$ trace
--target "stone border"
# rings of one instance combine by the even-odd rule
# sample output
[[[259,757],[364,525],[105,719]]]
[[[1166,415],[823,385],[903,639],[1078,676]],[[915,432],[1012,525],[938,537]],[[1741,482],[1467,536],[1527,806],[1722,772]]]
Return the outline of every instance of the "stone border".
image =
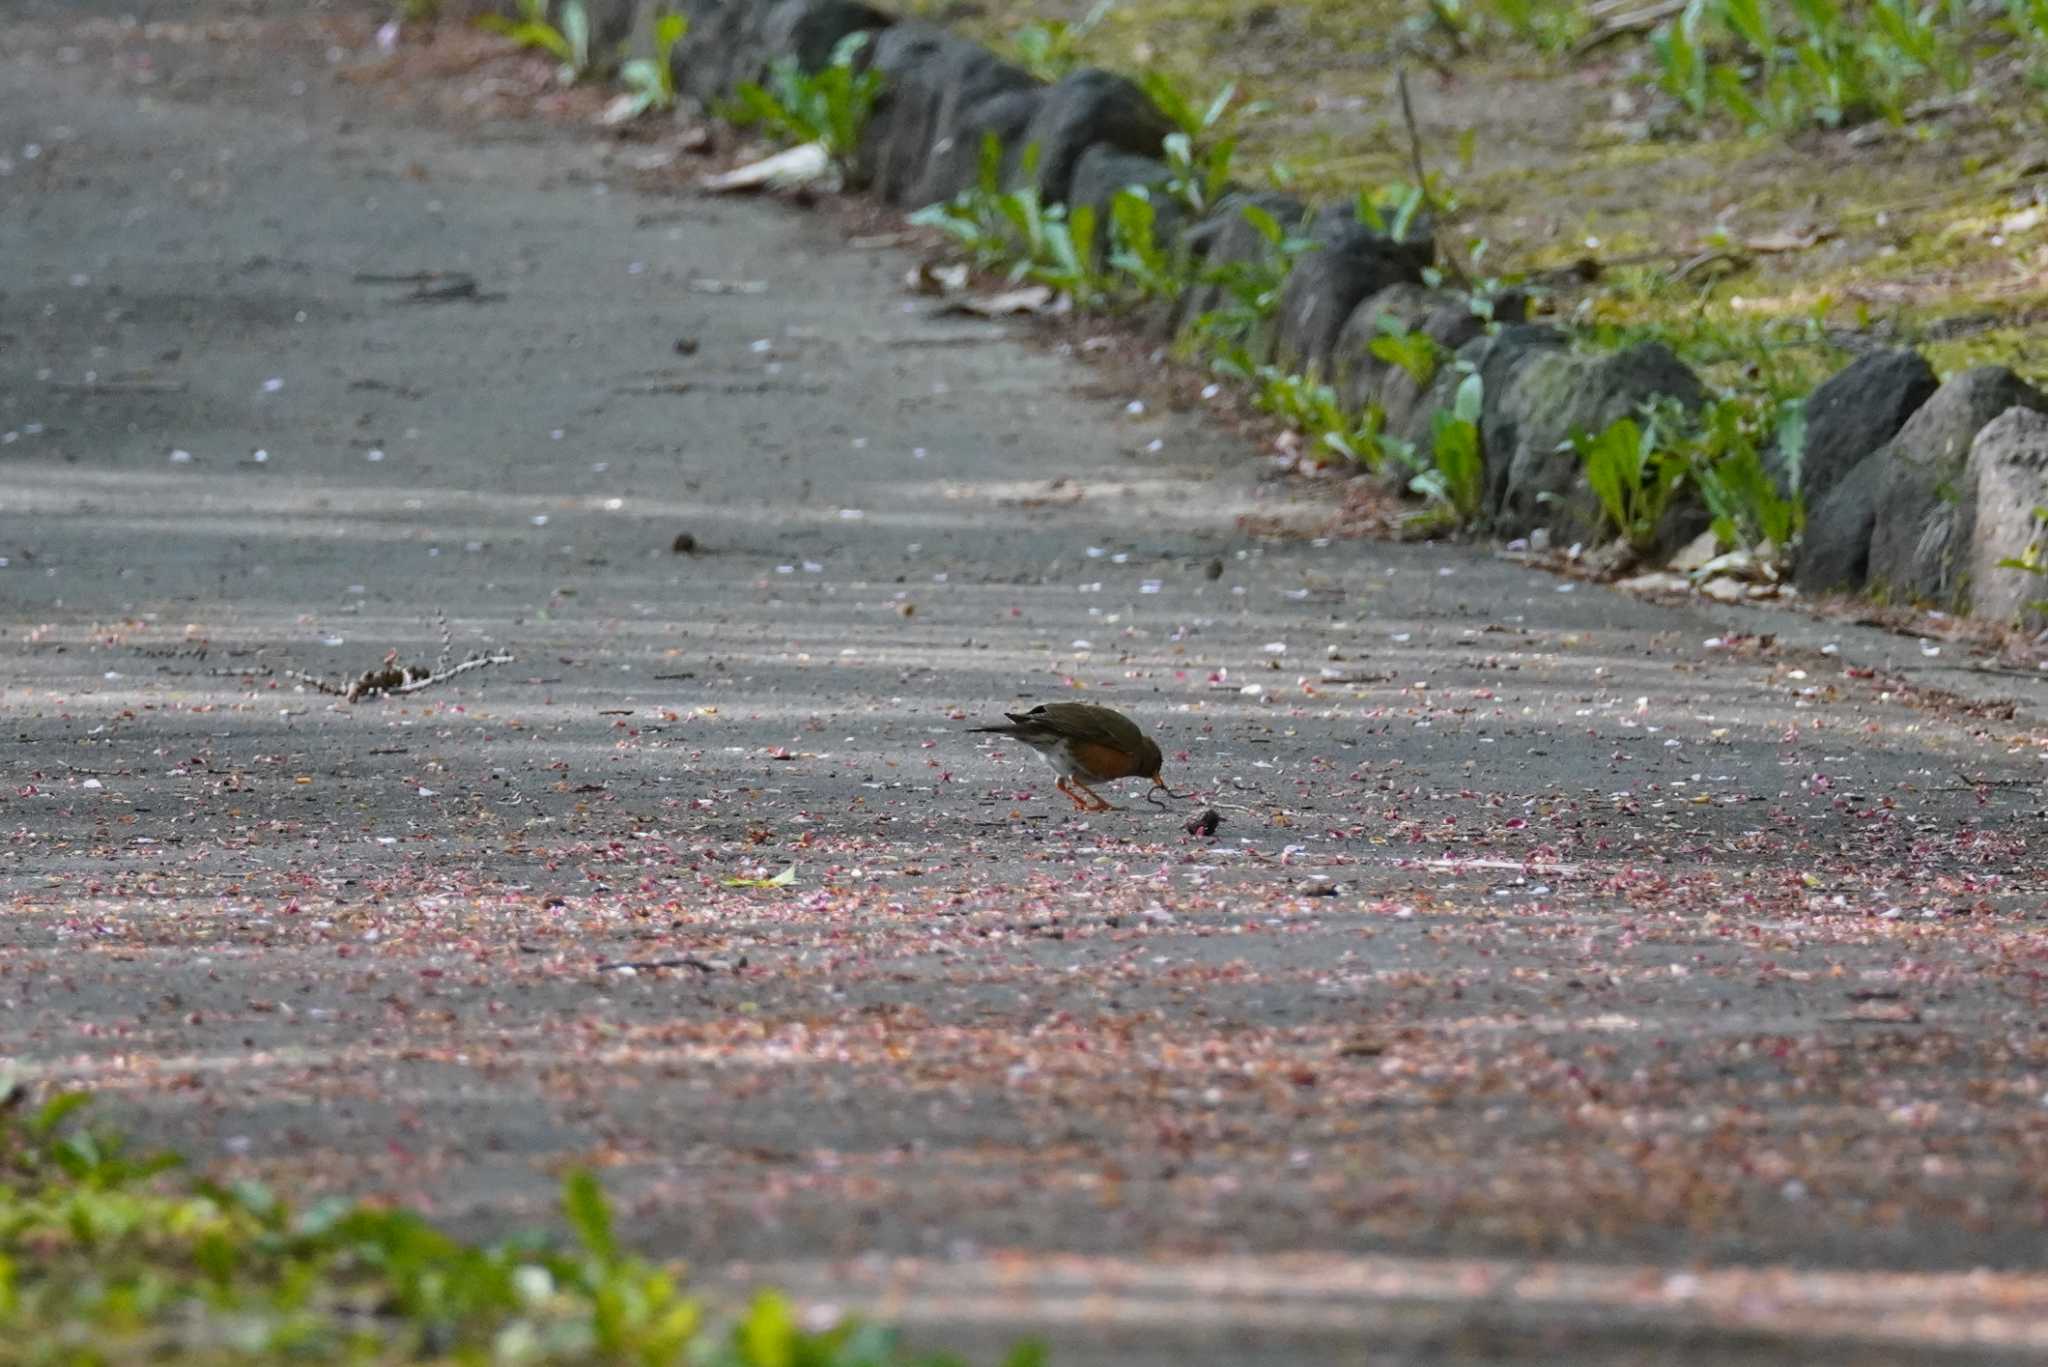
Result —
[[[1254,359],[1324,378],[1352,414],[1378,402],[1389,434],[1427,449],[1435,420],[1467,371],[1483,377],[1480,434],[1486,484],[1478,524],[1502,538],[1546,532],[1557,545],[1596,538],[1601,516],[1567,440],[1575,431],[1596,432],[1654,398],[1698,405],[1708,390],[1681,360],[1658,342],[1601,355],[1576,351],[1562,330],[1523,322],[1519,301],[1508,297],[1490,331],[1458,292],[1423,285],[1434,243],[1391,240],[1358,223],[1348,208],[1313,207],[1289,196],[1237,192],[1198,222],[1160,213],[1161,228],[1205,266],[1257,259],[1271,249],[1242,219],[1248,199],[1321,246],[1296,259],[1272,327],[1254,343]],[[599,52],[649,51],[655,17],[679,11],[690,29],[671,57],[680,92],[711,108],[784,57],[816,71],[848,34],[872,34],[862,60],[885,81],[852,169],[856,186],[906,210],[949,199],[974,183],[984,139],[994,136],[1015,176],[1022,148],[1039,147],[1033,180],[1047,203],[1092,204],[1101,223],[1119,189],[1166,180],[1161,144],[1173,125],[1127,77],[1085,68],[1051,84],[943,27],[895,17],[859,0],[585,0]],[[1780,488],[1798,487],[1809,517],[1793,580],[1803,592],[1864,591],[2039,627],[2048,583],[1998,562],[2024,552],[2038,532],[2031,509],[2048,503],[2048,441],[2039,425],[1993,422],[2014,408],[2048,414],[2048,398],[2004,367],[1979,367],[1941,383],[1916,351],[1866,354],[1811,393],[1800,460],[1771,452]],[[1383,318],[1428,336],[1455,358],[1426,386],[1369,352]],[[1197,284],[1147,322],[1166,335],[1217,303],[1216,287]],[[1702,508],[1682,501],[1659,530],[1658,549],[1669,553],[1706,525]],[[512,13],[514,0],[492,0],[484,7]]]

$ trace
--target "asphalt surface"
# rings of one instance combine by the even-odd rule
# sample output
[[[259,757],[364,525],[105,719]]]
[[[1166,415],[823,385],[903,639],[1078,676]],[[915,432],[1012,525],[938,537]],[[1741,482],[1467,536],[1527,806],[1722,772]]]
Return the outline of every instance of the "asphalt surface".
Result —
[[[0,600],[5,632],[0,1047],[16,1077],[94,1087],[109,1112],[219,1170],[419,1202],[478,1236],[547,1222],[563,1167],[597,1164],[637,1241],[726,1288],[766,1279],[901,1318],[923,1342],[986,1347],[1037,1330],[1065,1362],[1988,1362],[2048,1348],[2048,1059],[2041,685],[1969,672],[1958,650],[1761,610],[1656,606],[1464,548],[1317,539],[1330,489],[1280,480],[1220,424],[1014,325],[945,317],[905,290],[902,247],[850,238],[844,215],[687,194],[688,154],[535,119],[446,119],[383,71],[359,14],[223,3],[23,5],[0,33]],[[1059,697],[1123,707],[1159,738],[1188,803],[1077,816],[1033,756],[966,730],[1021,702]],[[513,655],[405,697],[346,702],[301,683],[437,657],[445,618],[451,655]]]

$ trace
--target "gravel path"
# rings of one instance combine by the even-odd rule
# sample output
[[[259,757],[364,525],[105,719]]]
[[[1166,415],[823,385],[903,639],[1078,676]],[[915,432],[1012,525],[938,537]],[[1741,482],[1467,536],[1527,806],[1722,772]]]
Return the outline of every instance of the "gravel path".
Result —
[[[563,1166],[598,1165],[638,1240],[729,1286],[771,1274],[824,1301],[882,1307],[936,1342],[989,1343],[1042,1327],[1068,1363],[1389,1361],[1985,1362],[2048,1348],[2048,1063],[2041,689],[2023,680],[1949,678],[1917,644],[1785,616],[1653,606],[1461,549],[1247,536],[1241,522],[1313,524],[1320,494],[1278,482],[1201,414],[1161,412],[1010,326],[938,316],[904,291],[901,250],[849,242],[835,216],[654,191],[664,150],[527,120],[445,122],[399,107],[390,82],[335,80],[371,60],[360,18],[257,4],[35,4],[0,32],[0,608],[5,624],[0,1047],[19,1076],[92,1086],[116,1115],[224,1170],[417,1202],[479,1235],[546,1221]],[[1076,817],[1032,755],[965,732],[1022,699],[1102,701],[1140,718],[1201,802]],[[294,683],[436,656],[445,615],[454,652],[515,656],[414,695],[350,704]],[[1206,805],[1224,817],[1213,840],[1182,829]]]

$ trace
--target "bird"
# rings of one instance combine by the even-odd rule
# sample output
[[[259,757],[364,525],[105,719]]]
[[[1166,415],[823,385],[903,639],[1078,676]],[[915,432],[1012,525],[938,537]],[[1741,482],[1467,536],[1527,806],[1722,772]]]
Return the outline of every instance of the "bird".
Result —
[[[1174,793],[1160,776],[1163,759],[1160,747],[1129,718],[1112,709],[1091,704],[1064,702],[1039,705],[1024,713],[1005,713],[1009,724],[970,728],[974,732],[1009,736],[1034,749],[1060,776],[1055,786],[1083,811],[1110,811],[1116,809],[1088,784],[1107,783],[1130,777],[1150,778],[1155,788],[1177,798],[1191,795]]]

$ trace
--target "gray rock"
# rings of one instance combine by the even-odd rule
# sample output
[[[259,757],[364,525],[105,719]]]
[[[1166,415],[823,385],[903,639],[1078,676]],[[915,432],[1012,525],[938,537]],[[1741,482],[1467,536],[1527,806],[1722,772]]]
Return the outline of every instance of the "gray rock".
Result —
[[[857,0],[781,0],[768,11],[761,27],[762,45],[772,57],[793,56],[803,70],[810,72],[822,70],[831,60],[840,43],[857,32],[876,33],[894,23],[890,16]]]
[[[1596,541],[1603,535],[1601,506],[1583,478],[1581,458],[1568,441],[1574,433],[1596,434],[1621,417],[1635,417],[1642,403],[1668,396],[1694,408],[1706,395],[1696,375],[1661,343],[1643,343],[1609,355],[1579,355],[1550,346],[1523,357],[1505,376],[1493,425],[1482,424],[1490,489],[1499,489],[1494,524],[1501,533],[1517,536],[1546,526],[1558,542]],[[1658,537],[1659,549],[1676,545],[1705,525],[1696,507],[1674,507]],[[1497,382],[1487,379],[1490,400]]]
[[[616,60],[634,27],[637,7],[636,0],[586,0],[586,12],[590,23],[592,52],[600,64],[608,64]]]
[[[1332,349],[1328,372],[1346,409],[1361,411],[1376,401],[1382,408],[1389,432],[1402,429],[1430,388],[1406,370],[1371,354],[1372,342],[1382,335],[1380,320],[1385,317],[1404,329],[1431,338],[1444,361],[1485,332],[1486,320],[1473,311],[1471,299],[1459,293],[1403,281],[1365,299],[1351,312]],[[1526,315],[1526,301],[1518,294],[1509,293],[1496,302],[1495,318],[1503,323],[1520,323]]]
[[[1869,564],[1869,582],[1901,602],[1926,602],[1954,610],[1966,606],[1964,590],[1978,497],[1969,461],[1972,442],[1983,427],[2012,406],[2048,411],[2048,399],[2003,366],[1983,366],[1950,378],[1913,414],[1885,448],[1884,470],[1878,493]]]
[[[1164,163],[1154,158],[1118,150],[1106,144],[1096,144],[1085,151],[1077,164],[1067,200],[1069,213],[1085,205],[1095,214],[1097,247],[1107,248],[1113,200],[1125,187],[1138,186],[1148,189],[1154,210],[1155,238],[1163,245],[1171,245],[1178,237],[1185,210],[1179,200],[1163,192],[1171,173]]]
[[[893,174],[901,189],[909,187],[909,175],[898,163],[908,163],[915,148],[921,174],[924,146],[922,139],[930,113],[930,102],[936,99],[933,74],[947,45],[956,41],[942,30],[922,22],[904,21],[883,30],[859,57],[860,68],[878,73],[883,82],[854,159],[851,176],[855,184],[873,186],[884,193]]]
[[[1883,477],[1886,454],[1882,448],[1867,455],[1838,480],[1818,502],[1808,505],[1804,530],[1794,571],[1794,583],[1803,593],[1860,592],[1867,579],[1878,492]]]
[[[1411,244],[1394,242],[1363,227],[1356,226],[1329,239],[1322,249],[1306,253],[1297,260],[1281,296],[1275,327],[1273,360],[1283,368],[1303,373],[1327,373],[1335,344],[1348,319],[1361,301],[1399,283],[1419,283],[1425,265]]]
[[[945,202],[978,184],[984,139],[993,134],[1001,150],[998,175],[1000,181],[1021,150],[1023,133],[1044,97],[1044,87],[1036,85],[1002,91],[939,121],[922,176],[904,202],[918,206]]]
[[[1929,364],[1915,351],[1899,348],[1863,356],[1813,390],[1805,407],[1805,442],[1798,468],[1798,488],[1809,509],[1817,506],[1848,472],[1889,440],[1938,388],[1938,379]],[[1774,449],[1771,464],[1781,489],[1790,488],[1790,456]]]
[[[1102,70],[1083,69],[1051,86],[1022,137],[1024,149],[1037,148],[1033,179],[1046,203],[1067,201],[1074,171],[1083,153],[1097,142],[1140,155],[1157,156],[1173,126],[1138,86],[1126,78]]]
[[[1977,493],[1974,533],[1969,549],[1969,601],[1972,614],[2002,623],[2038,628],[2044,620],[2042,601],[2048,599],[2048,576],[2003,566],[1999,562],[2042,553],[2048,533],[2036,511],[2048,505],[2048,416],[2017,406],[2000,415],[1976,434],[1969,457]]]
[[[690,24],[683,39],[670,53],[679,92],[715,109],[743,82],[761,80],[767,65],[767,52],[760,39],[760,22],[765,16],[764,8],[744,0],[686,0],[680,11]]]
[[[891,160],[889,178],[881,186],[885,199],[911,207],[919,207],[951,197],[936,191],[957,180],[956,190],[973,184],[978,168],[981,135],[964,127],[969,114],[1001,96],[1030,92],[1035,97],[1028,107],[1034,116],[1041,107],[1046,87],[1022,69],[1001,60],[977,44],[951,38],[937,50],[930,64],[906,79],[906,96],[916,91],[916,100],[898,121],[896,154]],[[935,179],[934,165],[944,163]],[[1010,141],[1022,142],[1020,133]]]

